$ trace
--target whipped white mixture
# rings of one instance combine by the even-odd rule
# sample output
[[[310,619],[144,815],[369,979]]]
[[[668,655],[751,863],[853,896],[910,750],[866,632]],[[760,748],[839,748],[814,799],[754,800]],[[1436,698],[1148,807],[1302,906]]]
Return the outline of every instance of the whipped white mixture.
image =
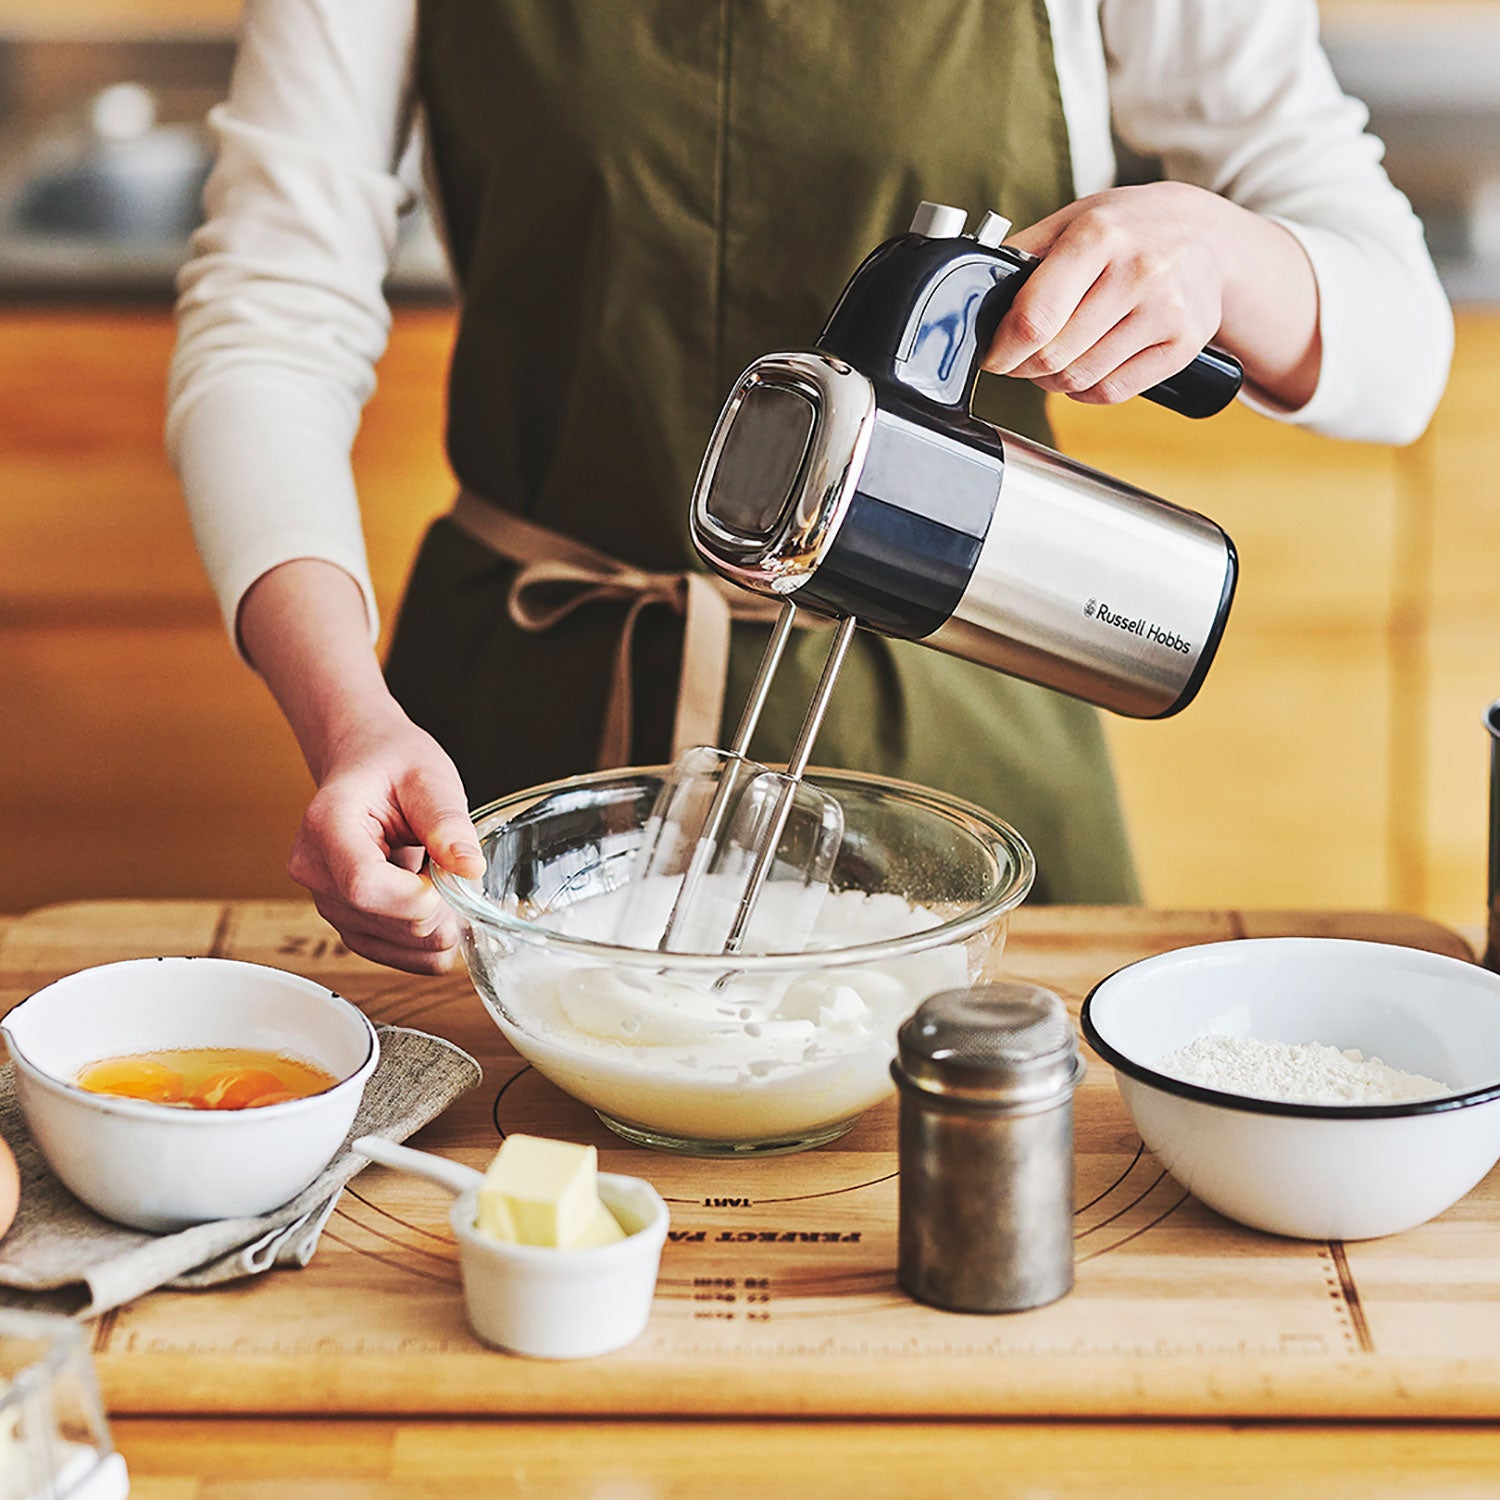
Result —
[[[671,1134],[708,1140],[746,1141],[788,1136],[855,1115],[888,1094],[896,1027],[930,993],[970,982],[970,956],[961,943],[856,966],[834,964],[817,953],[911,935],[941,925],[942,915],[893,894],[827,893],[809,940],[808,960],[771,973],[735,971],[729,959],[700,972],[669,970],[648,963],[586,962],[577,956],[519,946],[491,968],[495,1019],[527,1058],[569,1093],[612,1116]],[[664,877],[646,902],[627,887],[575,903],[539,920],[561,933],[619,943],[619,919],[627,900],[642,912],[643,930],[659,934],[678,882]],[[796,914],[777,907],[806,897],[768,885],[755,914],[757,926],[792,920]],[[972,942],[999,945],[1002,934]]]
[[[1261,1099],[1324,1105],[1388,1104],[1437,1097],[1455,1092],[1451,1086],[1426,1077],[1395,1069],[1374,1056],[1366,1058],[1358,1049],[1341,1049],[1317,1042],[1292,1044],[1264,1041],[1250,1036],[1204,1035],[1157,1062],[1158,1071],[1200,1086]]]

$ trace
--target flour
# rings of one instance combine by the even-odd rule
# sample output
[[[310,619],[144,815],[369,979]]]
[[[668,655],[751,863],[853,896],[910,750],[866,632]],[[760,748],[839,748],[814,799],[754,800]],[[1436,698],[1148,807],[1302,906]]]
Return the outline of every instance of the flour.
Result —
[[[1279,1043],[1244,1036],[1204,1035],[1160,1060],[1156,1069],[1172,1077],[1212,1089],[1261,1099],[1326,1105],[1362,1105],[1385,1104],[1438,1097],[1455,1092],[1450,1085],[1390,1067],[1377,1057],[1366,1058],[1357,1049],[1342,1049],[1319,1043]]]

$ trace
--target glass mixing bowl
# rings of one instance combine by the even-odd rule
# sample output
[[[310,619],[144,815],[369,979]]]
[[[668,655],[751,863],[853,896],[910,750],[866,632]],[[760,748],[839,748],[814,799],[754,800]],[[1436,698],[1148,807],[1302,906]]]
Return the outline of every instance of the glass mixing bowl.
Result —
[[[539,1072],[597,1112],[607,1126],[633,1143],[703,1155],[733,1156],[801,1150],[834,1139],[890,1092],[896,1028],[924,998],[938,990],[996,979],[1012,910],[1025,898],[1035,873],[1032,854],[1015,830],[979,807],[904,781],[820,769],[814,780],[844,808],[845,834],[810,948],[794,953],[684,954],[631,945],[619,926],[639,844],[665,773],[659,768],[605,772],[537,787],[491,803],[472,815],[489,868],[482,880],[464,880],[434,869],[436,887],[462,919],[465,958],[479,995],[507,1039]],[[795,874],[778,863],[761,898],[751,947],[773,948],[778,901],[805,898]]]

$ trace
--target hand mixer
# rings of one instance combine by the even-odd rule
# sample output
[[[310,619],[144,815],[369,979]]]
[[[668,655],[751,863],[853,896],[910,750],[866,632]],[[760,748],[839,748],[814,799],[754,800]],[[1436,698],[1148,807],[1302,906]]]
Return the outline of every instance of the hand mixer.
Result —
[[[1131,717],[1166,717],[1187,705],[1203,682],[1227,620],[1238,570],[1233,544],[1215,523],[973,417],[969,407],[982,358],[1001,319],[1040,259],[1001,244],[1010,224],[992,212],[968,235],[964,210],[923,202],[906,234],[883,243],[857,268],[812,350],[765,354],[740,375],[717,421],[691,500],[694,545],[709,566],[738,586],[785,601],[730,748],[691,750],[670,773],[642,851],[643,871],[665,874],[691,850],[659,946],[679,951],[741,952],[752,915],[779,857],[812,893],[827,886],[843,829],[835,805],[802,778],[855,625],[924,644]],[[748,759],[750,740],[800,606],[840,623],[785,774]],[[1145,397],[1193,418],[1216,414],[1236,395],[1244,376],[1236,360],[1210,347]],[[778,932],[778,948],[790,949],[797,933]],[[816,905],[800,904],[801,926]]]

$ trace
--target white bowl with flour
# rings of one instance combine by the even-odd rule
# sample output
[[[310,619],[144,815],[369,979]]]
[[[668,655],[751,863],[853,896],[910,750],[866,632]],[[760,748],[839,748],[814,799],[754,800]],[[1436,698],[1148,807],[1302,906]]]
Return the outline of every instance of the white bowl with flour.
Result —
[[[1115,1070],[1119,1090],[1146,1145],[1185,1188],[1225,1216],[1269,1232],[1309,1239],[1363,1239],[1399,1232],[1441,1213],[1476,1185],[1500,1159],[1500,975],[1457,959],[1415,949],[1341,939],[1245,939],[1185,948],[1127,966],[1102,981],[1085,1000],[1082,1019],[1086,1039]]]
[[[909,783],[830,770],[811,773],[843,808],[845,831],[833,878],[802,951],[777,951],[781,933],[805,930],[789,907],[808,898],[797,881],[771,874],[741,954],[662,953],[653,946],[676,891],[677,879],[662,878],[660,892],[631,886],[637,849],[662,778],[659,769],[602,773],[521,792],[473,814],[488,870],[481,882],[435,873],[436,886],[464,920],[464,953],[477,990],[493,1019],[520,1055],[634,1143],[701,1154],[735,1156],[801,1149],[835,1138],[893,1090],[889,1071],[898,1026],[930,993],[997,978],[1011,913],[1030,889],[1034,864],[1025,843],[1008,825],[977,807]],[[639,935],[621,926],[646,914]]]

